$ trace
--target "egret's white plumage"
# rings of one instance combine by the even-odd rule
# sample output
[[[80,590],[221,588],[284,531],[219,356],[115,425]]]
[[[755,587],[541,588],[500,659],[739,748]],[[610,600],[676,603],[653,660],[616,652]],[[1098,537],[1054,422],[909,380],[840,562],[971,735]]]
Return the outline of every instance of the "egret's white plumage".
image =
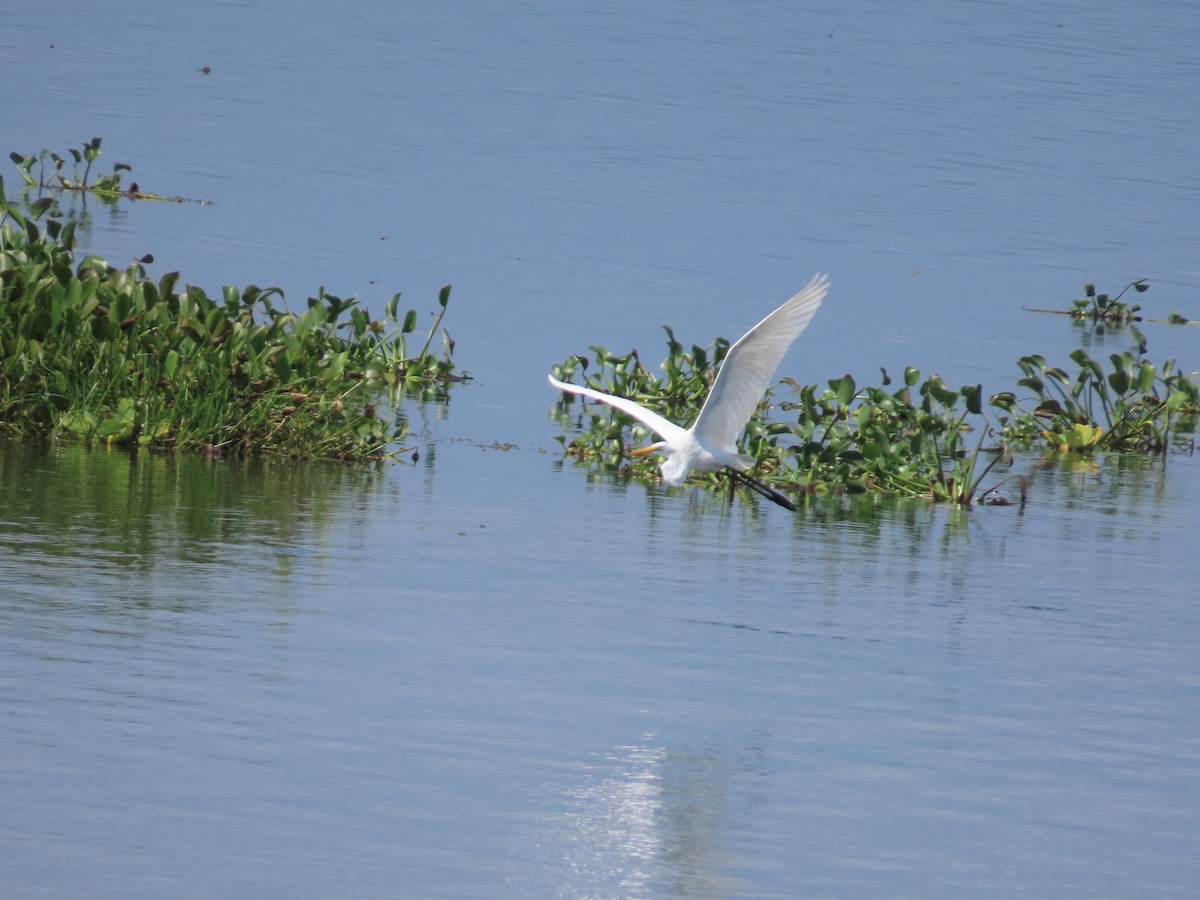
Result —
[[[753,466],[755,458],[738,453],[736,446],[737,437],[758,406],[787,350],[808,325],[830,287],[826,276],[817,275],[805,288],[758,323],[731,347],[697,419],[691,427],[686,429],[631,400],[560,381],[549,375],[550,383],[560,390],[580,395],[608,404],[644,424],[664,440],[635,452],[638,456],[657,452],[665,457],[661,467],[663,481],[671,487],[682,484],[692,469],[711,472],[726,467],[742,474]]]

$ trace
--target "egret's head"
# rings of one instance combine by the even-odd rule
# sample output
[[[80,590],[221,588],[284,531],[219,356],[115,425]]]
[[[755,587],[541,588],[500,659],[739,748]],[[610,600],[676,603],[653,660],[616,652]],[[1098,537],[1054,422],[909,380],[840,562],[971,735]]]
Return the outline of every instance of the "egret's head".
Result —
[[[677,487],[685,481],[691,468],[687,459],[682,455],[676,455],[678,448],[665,441],[659,442],[630,452],[631,456],[643,457],[655,454],[665,457],[661,465],[661,473],[664,483],[670,487]]]
[[[657,454],[666,456],[670,454],[671,450],[666,441],[661,441],[650,445],[630,451],[630,455],[636,457],[642,457]]]

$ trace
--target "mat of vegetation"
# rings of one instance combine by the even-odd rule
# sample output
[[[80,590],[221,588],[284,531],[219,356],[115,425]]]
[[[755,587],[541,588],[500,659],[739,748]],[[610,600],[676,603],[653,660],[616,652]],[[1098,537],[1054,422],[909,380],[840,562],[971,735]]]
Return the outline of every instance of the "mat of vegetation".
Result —
[[[910,365],[896,381],[883,369],[879,385],[859,385],[850,374],[828,380],[825,387],[783,379],[768,394],[743,435],[739,449],[759,460],[754,475],[779,489],[801,495],[837,490],[929,497],[961,504],[1025,502],[1025,478],[1009,473],[1014,451],[1040,447],[1053,454],[1087,454],[1104,451],[1165,454],[1172,446],[1192,452],[1200,402],[1197,373],[1184,374],[1172,359],[1158,365],[1147,358],[1145,337],[1134,326],[1139,308],[1097,294],[1088,284],[1088,299],[1063,312],[1083,323],[1127,324],[1135,349],[1111,354],[1105,363],[1078,349],[1069,354],[1070,367],[1055,366],[1036,353],[1019,358],[1016,390],[985,397],[981,385],[949,386],[937,375],[926,377]],[[666,326],[668,353],[659,378],[644,366],[635,351],[621,355],[597,345],[552,367],[555,377],[568,381],[580,375],[588,386],[647,404],[682,425],[696,417],[731,343],[723,338],[687,351]],[[562,395],[554,411],[559,423],[577,433],[557,437],[570,457],[638,478],[657,478],[657,461],[629,458],[625,447],[639,445],[651,437],[644,427],[604,404],[584,404],[578,413],[574,395]],[[696,483],[719,484],[717,475],[694,475]],[[1149,286],[1141,280],[1130,285],[1140,294]],[[1188,321],[1172,312],[1172,323]]]
[[[296,457],[373,458],[386,454],[404,434],[378,416],[378,404],[404,390],[435,396],[463,376],[455,373],[450,335],[442,327],[439,347],[432,348],[450,297],[449,285],[440,291],[437,314],[422,344],[412,353],[406,343],[419,323],[415,309],[401,314],[398,293],[385,303],[382,315],[376,318],[356,299],[343,299],[320,290],[299,313],[290,311],[279,288],[225,286],[220,297],[210,297],[200,288],[182,283],[177,271],[152,279],[146,272],[149,256],[121,270],[95,255],[75,259],[75,223],[54,217],[52,196],[35,200],[24,213],[6,198],[0,183],[0,434],[69,436],[127,446],[198,450],[225,455],[279,454]]]

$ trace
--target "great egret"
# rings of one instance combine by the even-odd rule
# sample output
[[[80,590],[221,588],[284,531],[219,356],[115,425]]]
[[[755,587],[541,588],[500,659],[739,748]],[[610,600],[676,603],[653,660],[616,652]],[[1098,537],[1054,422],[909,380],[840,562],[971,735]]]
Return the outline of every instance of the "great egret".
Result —
[[[745,474],[756,462],[754,457],[738,453],[735,441],[759,404],[788,348],[808,325],[830,287],[826,276],[816,275],[805,288],[758,323],[731,347],[696,421],[686,429],[634,401],[549,377],[550,384],[563,391],[583,396],[609,405],[644,424],[665,440],[631,452],[635,455],[661,454],[665,458],[661,466],[662,479],[669,487],[681,486],[692,469],[712,473],[726,468],[733,478],[739,478],[767,498],[790,510],[796,508],[785,496]]]

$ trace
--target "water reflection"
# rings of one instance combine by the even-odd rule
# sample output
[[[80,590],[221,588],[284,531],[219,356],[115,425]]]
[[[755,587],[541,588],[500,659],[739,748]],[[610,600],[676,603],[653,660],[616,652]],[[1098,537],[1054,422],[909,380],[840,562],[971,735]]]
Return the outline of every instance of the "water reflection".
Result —
[[[0,564],[5,576],[0,612],[9,786],[32,779],[39,791],[15,798],[12,813],[55,849],[69,841],[136,863],[104,838],[111,830],[136,841],[177,816],[201,816],[163,849],[174,865],[192,859],[194,845],[232,850],[229,833],[273,858],[279,871],[303,868],[323,895],[353,862],[384,881],[402,872],[426,894],[490,895],[488,879],[503,866],[517,896],[787,896],[807,872],[809,893],[849,884],[868,897],[894,876],[922,889],[921,874],[962,854],[988,870],[1011,828],[1032,820],[1073,829],[1107,803],[1124,809],[1142,831],[1159,815],[1182,822],[1180,806],[1154,787],[1155,770],[1189,778],[1194,765],[1160,758],[1191,738],[1187,721],[1191,536],[1185,521],[1198,483],[1187,457],[1133,464],[1107,459],[1076,469],[1030,457],[1031,503],[1022,517],[1012,508],[971,509],[867,497],[822,498],[792,516],[754,500],[622,482],[568,468],[557,477],[554,504],[570,502],[572,483],[588,516],[575,523],[529,499],[519,473],[544,466],[543,457],[442,441],[416,465],[369,467],[222,462],[6,445],[0,456]],[[61,822],[64,790],[83,800],[84,825]],[[1136,829],[1113,820],[1100,837],[1115,846]],[[219,811],[190,775],[222,787]],[[232,877],[245,886],[259,871],[245,859]],[[337,872],[316,861],[322,851],[343,860]],[[969,895],[965,876],[941,895]],[[1087,754],[1087,777],[1077,776],[1076,754]],[[1055,846],[1083,852],[1060,833]]]
[[[65,220],[72,219],[77,222],[76,235],[80,245],[87,247],[101,244],[94,233],[98,230],[103,235],[128,231],[131,208],[128,203],[115,200],[100,200],[82,192],[62,192],[54,196]],[[19,209],[27,211],[30,204],[49,192],[22,186],[11,192],[9,200],[16,203]],[[111,260],[119,268],[125,264],[125,260]],[[11,184],[6,181],[6,189]]]
[[[400,483],[385,479],[382,465],[299,464],[291,460],[209,461],[193,455],[136,454],[72,444],[42,446],[0,443],[0,490],[6,501],[0,516],[0,557],[24,573],[18,591],[53,597],[88,583],[97,596],[108,593],[150,601],[165,594],[160,588],[174,582],[173,596],[187,593],[187,578],[199,569],[215,574],[245,570],[287,582],[302,568],[320,567],[334,550],[328,536],[334,520],[366,514],[386,495],[389,502],[400,503]]]

